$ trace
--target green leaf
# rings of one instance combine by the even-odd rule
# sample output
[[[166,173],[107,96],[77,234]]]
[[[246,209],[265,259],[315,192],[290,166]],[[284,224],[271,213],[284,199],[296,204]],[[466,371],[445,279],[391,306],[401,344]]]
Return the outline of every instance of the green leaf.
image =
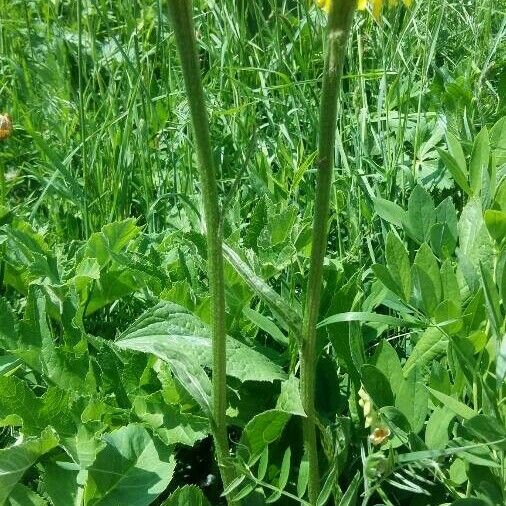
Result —
[[[203,493],[200,489],[195,486],[186,485],[178,489],[171,494],[169,498],[164,501],[161,506],[210,506],[209,501],[205,497]]]
[[[306,491],[309,479],[309,461],[306,451],[303,455],[301,462],[299,466],[299,470],[297,482],[297,497],[302,498]]]
[[[337,471],[335,465],[330,471],[326,478],[321,490],[317,498],[316,506],[325,506],[334,488],[334,483],[335,485]]]
[[[244,429],[238,447],[238,454],[248,465],[253,465],[256,461],[260,457],[266,446],[275,441],[281,436],[283,430],[291,416],[289,413],[275,409],[263,412],[253,417],[248,423]]]
[[[306,415],[304,411],[300,395],[300,390],[299,379],[292,374],[289,378],[281,383],[281,391],[276,404],[276,409],[288,413],[305,417]]]
[[[497,419],[487,415],[479,414],[467,420],[463,423],[464,427],[466,428],[481,441],[489,444],[494,443],[492,446],[501,451],[506,451],[506,430],[503,424]]]
[[[17,333],[15,325],[15,319],[9,304],[3,297],[0,297],[0,347],[6,350],[11,350],[15,348],[17,343]]]
[[[490,143],[491,149],[494,153],[498,166],[506,162],[506,116],[497,121],[490,131]]]
[[[482,184],[482,176],[484,172],[488,170],[490,151],[490,143],[488,130],[485,125],[476,137],[474,141],[469,168],[469,177],[470,187],[473,195],[477,195],[481,188]]]
[[[268,318],[260,313],[250,308],[244,308],[243,313],[246,317],[258,327],[266,332],[277,342],[283,345],[288,345],[288,338],[281,331],[274,322],[273,322]]]
[[[428,393],[425,387],[421,366],[412,367],[401,384],[395,400],[395,405],[406,417],[414,433],[420,432],[424,425],[428,409]]]
[[[415,289],[420,296],[426,311],[428,315],[432,316],[437,306],[441,300],[441,279],[439,267],[436,258],[427,244],[423,243],[416,254],[413,266],[413,277],[415,285]]]
[[[489,209],[485,211],[484,216],[484,220],[488,231],[491,237],[499,244],[505,239],[506,235],[506,212],[498,210]]]
[[[441,449],[445,448],[449,440],[449,426],[451,422],[455,417],[455,412],[444,405],[442,406],[437,406],[429,418],[426,426],[425,435],[425,442],[430,449]]]
[[[473,418],[476,414],[476,412],[465,404],[464,404],[456,399],[434,389],[427,387],[431,394],[445,406],[452,411],[457,415],[465,419],[465,420]]]
[[[395,327],[399,326],[418,327],[422,325],[417,322],[402,319],[387,315],[369,312],[346,312],[330,316],[317,324],[318,328],[335,323],[346,322],[355,322],[378,323],[390,325]]]
[[[64,506],[75,505],[79,492],[78,475],[79,471],[65,468],[55,463],[48,462],[44,464],[43,486],[46,493],[49,497],[53,506]]]
[[[360,371],[363,385],[376,407],[380,408],[384,406],[394,406],[394,397],[387,377],[376,367],[372,365],[366,364],[361,367]]]
[[[441,330],[435,327],[430,327],[422,334],[403,367],[404,376],[407,377],[413,368],[418,365],[418,366],[422,367],[431,362],[432,360],[441,355],[446,351],[448,344],[448,339]]]
[[[28,469],[43,455],[47,453],[58,445],[58,438],[52,429],[45,429],[39,438],[29,439],[19,444],[6,448],[0,449],[0,504],[4,504],[12,491]]]
[[[406,225],[406,230],[414,240],[421,243],[429,239],[430,230],[435,220],[435,211],[433,199],[427,191],[422,186],[417,185],[412,192],[408,201],[408,217]]]
[[[276,292],[267,283],[254,273],[252,269],[247,265],[233,249],[224,244],[223,247],[225,258],[241,277],[259,297],[263,299],[276,314],[287,326],[299,340],[301,339],[302,319],[300,315]]]
[[[394,395],[396,395],[399,388],[404,379],[400,361],[396,351],[387,340],[382,340],[380,343],[372,360],[372,364],[378,368],[385,376],[388,380]]]
[[[356,503],[358,495],[359,487],[361,480],[361,476],[360,472],[357,472],[350,483],[347,489],[341,498],[338,506],[354,506]]]
[[[452,300],[445,300],[438,305],[434,312],[434,321],[450,335],[453,335],[459,332],[462,328],[463,324],[462,325],[461,310]]]
[[[499,293],[493,280],[491,272],[489,271],[487,267],[480,263],[480,268],[482,283],[485,299],[487,312],[491,325],[493,331],[496,338],[499,339],[501,333],[501,329],[504,319],[501,310]]]
[[[393,232],[389,232],[386,241],[386,256],[388,268],[392,278],[398,287],[402,298],[406,302],[410,301],[412,284],[410,263],[407,249],[399,238]]]
[[[447,152],[440,149],[437,149],[439,155],[447,169],[449,170],[452,176],[455,181],[466,194],[471,195],[471,190],[467,180],[466,171],[463,171],[459,164],[452,155]]]
[[[93,464],[88,470],[88,479],[86,485],[86,503],[90,505],[105,506],[116,506],[120,504],[127,504],[131,506],[148,506],[166,489],[172,478],[176,464],[170,448],[151,437],[147,431],[142,426],[135,424],[130,424],[103,436],[103,440],[106,444],[105,448],[99,452]]]
[[[121,334],[115,343],[119,348],[151,353],[171,363],[175,360],[186,364],[190,363],[208,368],[212,368],[212,346],[211,331],[209,327],[197,317],[181,306],[168,302],[161,302],[144,313],[132,325]],[[227,374],[243,381],[272,381],[285,379],[286,375],[280,366],[276,364],[259,352],[230,337],[227,337]]]
[[[281,493],[285,488],[288,482],[289,475],[291,462],[291,450],[289,446],[285,451],[283,457],[279,475],[276,488],[279,489],[269,496],[266,501],[267,504],[276,502],[281,496]]]
[[[458,165],[459,169],[465,174],[467,180],[467,167],[465,157],[462,146],[459,140],[449,131],[446,132],[446,138],[448,150],[450,154],[454,159]]]
[[[9,497],[9,506],[47,506],[48,503],[38,494],[28,488],[24,485],[18,483],[14,488]]]
[[[399,205],[394,202],[381,198],[374,198],[374,207],[376,212],[381,218],[390,223],[397,226],[402,226],[406,219],[406,212]]]

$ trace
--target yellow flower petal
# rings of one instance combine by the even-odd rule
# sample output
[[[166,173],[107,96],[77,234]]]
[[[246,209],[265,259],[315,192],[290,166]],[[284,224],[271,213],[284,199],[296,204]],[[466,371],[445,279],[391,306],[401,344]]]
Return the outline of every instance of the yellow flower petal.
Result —
[[[327,12],[329,12],[333,0],[316,0],[317,5],[321,8],[323,9]]]
[[[365,10],[367,6],[368,0],[358,0],[357,9],[360,10]]]
[[[369,438],[373,445],[378,445],[383,443],[389,437],[391,433],[389,428],[381,426],[374,429],[372,433],[369,437]]]

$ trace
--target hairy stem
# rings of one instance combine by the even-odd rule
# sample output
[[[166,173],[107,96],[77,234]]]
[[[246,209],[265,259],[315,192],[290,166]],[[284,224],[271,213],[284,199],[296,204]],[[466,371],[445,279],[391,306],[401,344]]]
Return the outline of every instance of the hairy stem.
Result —
[[[190,109],[198,161],[198,166],[205,220],[208,254],[208,271],[212,309],[213,367],[212,372],[213,394],[212,402],[213,412],[212,428],[219,468],[225,489],[234,478],[234,471],[230,464],[226,419],[226,351],[225,302],[221,220],[216,177],[210,138],[208,117],[205,103],[193,21],[191,0],[168,0],[169,12],[173,25],[177,47],[179,52]],[[229,504],[238,504],[230,501]]]
[[[356,0],[334,0],[331,4],[328,20],[327,33],[327,45],[320,110],[319,141],[315,206],[312,235],[312,246],[303,327],[303,340],[301,352],[301,396],[307,416],[303,423],[303,433],[305,449],[308,455],[310,475],[308,484],[309,502],[314,505],[320,491],[320,480],[316,432],[316,415],[314,403],[315,390],[316,352],[316,326],[318,322],[323,273],[323,266],[327,241],[331,188],[334,164],[335,138],[339,95],[342,72],[351,25],[356,6]]]

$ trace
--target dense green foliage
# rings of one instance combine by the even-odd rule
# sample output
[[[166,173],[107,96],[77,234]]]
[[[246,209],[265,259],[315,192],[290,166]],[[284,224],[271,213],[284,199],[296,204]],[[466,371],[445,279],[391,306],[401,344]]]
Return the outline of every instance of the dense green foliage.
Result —
[[[211,442],[211,321],[205,234],[188,104],[165,1],[0,0],[0,111],[12,114],[15,129],[8,140],[0,141],[0,166],[5,170],[7,198],[0,208],[0,506],[203,505],[225,503]],[[355,17],[344,74],[337,134],[337,151],[317,343],[316,403],[323,489],[317,504],[503,505],[506,501],[506,46],[506,2],[502,0],[415,0],[413,7],[386,11],[381,24],[363,12]],[[298,352],[309,263],[325,16],[306,0],[197,0],[194,9],[224,220],[227,327],[227,377],[229,438],[238,479],[224,493],[246,505],[307,505],[308,467],[302,439]]]

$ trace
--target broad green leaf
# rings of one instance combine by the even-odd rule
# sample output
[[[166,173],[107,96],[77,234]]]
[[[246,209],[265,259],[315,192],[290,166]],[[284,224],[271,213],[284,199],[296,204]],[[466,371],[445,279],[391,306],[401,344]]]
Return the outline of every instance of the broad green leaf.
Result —
[[[458,165],[459,169],[465,174],[467,179],[467,167],[465,157],[462,146],[458,138],[449,131],[447,131],[446,136],[447,145],[449,153],[454,159]]]
[[[300,390],[299,379],[292,375],[289,378],[281,383],[281,391],[276,404],[276,409],[282,411],[292,414],[305,417],[306,415],[304,411],[300,395]]]
[[[456,242],[458,238],[458,219],[456,210],[455,206],[451,197],[446,197],[436,208],[436,222],[438,223],[447,225],[450,233],[452,237]]]
[[[302,325],[302,317],[274,290],[263,280],[253,272],[253,271],[240,257],[233,249],[224,244],[223,249],[225,257],[230,264],[242,278],[258,296],[262,298],[287,326],[294,335],[300,340]]]
[[[335,466],[333,466],[327,476],[319,494],[316,502],[316,506],[325,506],[333,490],[336,479],[337,470]]]
[[[0,297],[0,347],[6,350],[11,350],[16,347],[17,339],[17,333],[15,325],[15,319],[9,304],[3,297]]]
[[[466,428],[481,441],[489,444],[494,442],[493,446],[499,450],[506,451],[506,429],[502,423],[496,418],[487,415],[479,414],[470,419],[466,420],[463,424],[465,428]]]
[[[464,268],[463,262],[467,261],[472,270],[465,279],[469,282],[469,276],[475,276],[473,291],[478,283],[478,267],[481,260],[487,267],[492,268],[492,257],[491,253],[493,245],[486,228],[483,216],[482,207],[481,203],[476,199],[472,199],[465,206],[461,214],[458,227],[459,231],[459,244],[458,255],[461,269]]]
[[[399,205],[394,202],[381,198],[374,198],[374,205],[376,213],[384,220],[397,226],[402,226],[406,219],[406,212]]]
[[[419,339],[403,367],[404,376],[407,377],[412,369],[416,366],[422,367],[430,363],[432,360],[441,355],[446,351],[448,344],[448,339],[441,330],[435,327],[431,327],[426,329]]]
[[[196,442],[205,438],[210,432],[209,422],[207,418],[189,413],[181,412],[178,405],[167,405],[163,400],[160,391],[153,394],[145,396],[137,396],[133,402],[133,411],[139,419],[153,428],[156,433],[164,443],[168,445],[181,444],[192,447]]]
[[[406,417],[409,422],[413,432],[416,434],[423,428],[427,414],[428,408],[428,393],[425,387],[424,379],[421,367],[415,365],[406,376],[399,388],[395,401],[395,405]]]
[[[212,346],[211,331],[209,327],[197,317],[181,306],[167,302],[161,302],[144,313],[133,324],[120,335],[116,343],[119,348],[139,351],[153,354],[172,363],[176,360],[187,364],[191,363],[208,368],[212,368]],[[280,366],[274,363],[261,353],[233,338],[227,336],[227,374],[243,381],[270,381],[286,379],[286,375]]]
[[[497,121],[490,131],[490,143],[491,149],[494,153],[498,164],[499,165],[506,163],[506,116]]]
[[[401,296],[399,288],[392,277],[390,272],[387,267],[381,264],[372,264],[371,268],[377,279],[381,281],[383,285],[395,294]]]
[[[407,249],[399,238],[393,232],[389,232],[386,241],[386,256],[388,268],[391,276],[394,281],[399,288],[401,296],[406,303],[410,301],[412,284],[410,263]]]
[[[58,445],[58,438],[51,428],[44,430],[39,438],[29,439],[19,444],[6,448],[0,449],[0,504],[4,504],[16,485],[21,479],[26,471],[43,455],[47,453]]]
[[[440,274],[442,287],[442,299],[452,301],[461,311],[461,296],[457,278],[451,260],[445,260],[442,265],[440,270]]]
[[[445,300],[437,306],[434,312],[434,320],[445,332],[451,335],[458,333],[462,328],[461,309],[451,300]]]
[[[148,432],[140,425],[130,424],[103,436],[103,440],[106,444],[105,448],[99,452],[93,464],[88,470],[88,479],[86,485],[86,504],[90,506],[116,506],[120,504],[127,504],[131,506],[148,506],[166,489],[172,478],[176,464],[170,448],[150,436]]]
[[[487,228],[490,235],[496,242],[500,244],[504,240],[506,236],[506,212],[502,211],[489,209],[485,211],[484,216],[484,220]]]
[[[422,301],[428,315],[432,316],[437,306],[441,300],[441,279],[439,267],[436,258],[427,244],[423,243],[416,254],[413,266],[413,277],[415,286],[415,290],[419,295]]]
[[[195,486],[186,485],[182,487],[177,489],[171,494],[169,498],[164,501],[161,506],[210,506],[209,501],[205,497],[203,493],[200,489]]]
[[[428,387],[431,394],[445,406],[459,416],[466,420],[473,418],[476,414],[476,412],[465,404],[452,397],[449,396],[443,393]]]
[[[382,340],[379,344],[376,352],[372,359],[372,364],[378,368],[385,376],[388,380],[393,393],[396,395],[399,388],[404,379],[400,361],[396,351],[387,340]]]
[[[384,406],[394,406],[394,397],[387,377],[376,367],[372,365],[366,364],[361,367],[360,371],[363,385],[376,407],[380,408]]]
[[[43,487],[46,493],[49,497],[53,506],[81,506],[79,499],[78,470],[67,469],[55,463],[44,463]]]
[[[246,462],[250,465],[253,465],[261,455],[267,445],[277,440],[281,435],[283,430],[291,416],[291,414],[275,409],[263,412],[253,417],[248,423],[244,429],[238,447],[238,455]]]
[[[451,422],[455,417],[455,412],[444,405],[442,406],[437,406],[432,413],[427,423],[425,433],[425,442],[430,449],[441,449],[445,448],[449,440],[449,426]]]
[[[481,188],[482,182],[482,176],[483,172],[488,170],[489,159],[490,155],[490,143],[488,130],[485,125],[474,140],[473,148],[469,168],[469,181],[471,190],[473,195],[477,195]]]
[[[431,227],[430,234],[430,242],[431,246],[438,256],[443,258],[447,258],[451,257],[457,244],[457,239],[451,233],[449,226],[445,223],[436,223]]]
[[[430,230],[435,221],[435,211],[433,199],[427,191],[422,186],[417,185],[412,192],[408,201],[408,216],[406,225],[406,229],[413,239],[420,243],[429,239]]]
[[[37,434],[43,427],[39,426],[38,413],[40,410],[40,401],[26,383],[14,376],[0,376],[0,426],[18,425],[22,425],[27,434]]]
[[[455,181],[466,194],[470,195],[471,191],[467,179],[466,171],[463,171],[456,159],[447,152],[439,149],[437,151],[445,166],[449,171]]]
[[[288,339],[272,320],[271,320],[257,311],[250,308],[244,308],[243,313],[248,319],[261,329],[269,334],[274,340],[283,345],[288,345]]]

